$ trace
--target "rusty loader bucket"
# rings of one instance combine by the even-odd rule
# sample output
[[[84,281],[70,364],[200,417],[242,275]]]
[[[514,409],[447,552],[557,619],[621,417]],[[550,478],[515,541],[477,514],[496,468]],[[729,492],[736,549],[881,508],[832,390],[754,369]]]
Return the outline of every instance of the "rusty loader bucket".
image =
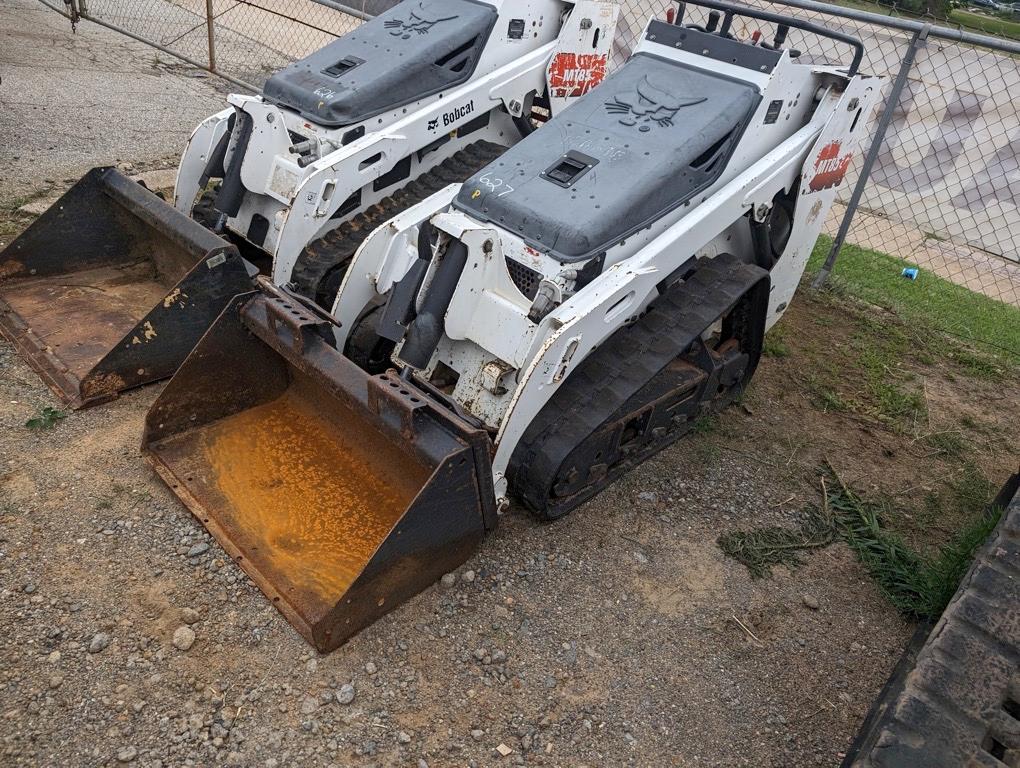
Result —
[[[325,653],[468,559],[495,518],[488,436],[395,375],[369,376],[335,349],[331,323],[283,291],[262,283],[260,292],[235,298],[168,384],[148,414],[142,451],[164,480],[308,641]]]
[[[241,257],[237,249],[113,168],[94,168],[0,254],[0,334],[9,339],[28,362],[67,405],[77,408],[112,399],[124,390],[170,377],[233,296],[251,290],[256,270]]]

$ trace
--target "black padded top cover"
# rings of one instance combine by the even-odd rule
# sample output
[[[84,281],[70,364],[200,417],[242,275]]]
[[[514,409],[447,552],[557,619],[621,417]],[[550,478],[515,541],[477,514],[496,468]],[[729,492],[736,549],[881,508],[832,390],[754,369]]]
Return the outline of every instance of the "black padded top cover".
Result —
[[[472,75],[498,15],[494,7],[474,0],[405,0],[386,12],[363,24],[354,31],[273,75],[264,86],[263,93],[268,101],[294,109],[307,119],[319,125],[334,127],[349,125],[465,82]]]
[[[581,261],[597,255],[687,201],[719,177],[761,97],[755,85],[646,54],[637,54],[600,85],[464,184],[453,205],[459,209],[518,234],[532,246],[565,262]]]

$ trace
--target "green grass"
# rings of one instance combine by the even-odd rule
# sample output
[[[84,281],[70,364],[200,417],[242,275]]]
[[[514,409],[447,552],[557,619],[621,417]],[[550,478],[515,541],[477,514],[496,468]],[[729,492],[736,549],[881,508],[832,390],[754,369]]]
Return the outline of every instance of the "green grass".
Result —
[[[1004,18],[974,13],[958,8],[952,10],[949,15],[950,21],[966,28],[986,34],[1020,41],[1020,23]]]
[[[777,358],[785,358],[791,353],[785,337],[785,327],[781,325],[775,325],[767,334],[764,339],[763,352],[765,356]]]
[[[959,458],[965,454],[969,446],[960,431],[953,430],[925,435],[922,440],[936,455],[948,458]]]
[[[998,523],[1001,509],[985,509],[993,495],[992,486],[976,467],[966,464],[962,477],[949,485],[950,502],[966,521],[949,541],[931,553],[922,553],[910,547],[899,533],[890,529],[886,521],[902,516],[887,503],[866,500],[848,487],[831,467],[825,469],[824,499],[821,507],[809,507],[795,528],[768,527],[728,533],[719,537],[718,544],[724,553],[745,565],[754,579],[769,576],[772,568],[781,565],[794,569],[802,565],[806,552],[828,546],[839,537],[847,543],[886,597],[901,613],[915,618],[935,619],[942,613],[967,570],[974,554]],[[944,510],[944,499],[930,493],[926,501],[933,516]]]
[[[770,576],[772,567],[783,565],[793,570],[804,564],[803,557],[807,552],[827,546],[835,540],[836,530],[833,520],[816,507],[806,509],[799,524],[793,528],[772,526],[746,531],[737,531],[721,535],[717,542],[722,552],[746,566],[753,580]]]
[[[981,475],[980,490],[977,494],[975,484],[980,473],[972,468],[972,476],[965,479],[963,487],[957,486],[957,502],[965,505],[969,515],[966,523],[950,540],[931,555],[921,554],[907,545],[899,534],[888,529],[882,519],[891,513],[886,505],[865,500],[835,477],[836,485],[827,500],[839,522],[841,534],[887,598],[902,614],[923,619],[935,619],[942,613],[966,572],[975,553],[997,524],[1002,511],[998,509],[988,511],[984,510],[991,497],[990,486]]]
[[[1011,39],[1020,39],[1020,23],[1004,18],[975,13],[960,8],[950,10],[947,19],[935,19],[944,26],[955,26],[975,32]],[[896,16],[931,21],[931,17],[922,17],[900,8],[895,10],[889,6],[866,0],[833,0],[836,5],[889,16]]]
[[[880,252],[846,243],[842,250],[830,280],[836,292],[850,295],[893,312],[913,327],[913,334],[922,346],[934,345],[940,351],[949,354],[939,339],[923,338],[941,331],[964,340],[978,343],[998,355],[1008,355],[1011,366],[1020,363],[1020,309],[992,299],[949,282],[922,268],[915,282],[900,276],[904,267],[917,265]],[[808,273],[814,273],[820,268],[831,247],[831,238],[823,235],[817,243],[808,265]],[[964,351],[955,351],[966,363],[964,367],[988,373],[999,367],[993,362]]]
[[[905,375],[899,368],[899,358],[902,351],[902,343],[894,336],[875,335],[863,337],[859,336],[854,339],[860,346],[857,358],[863,367],[865,394],[875,415],[895,428],[911,425],[927,414],[927,408],[922,392],[907,382]]]

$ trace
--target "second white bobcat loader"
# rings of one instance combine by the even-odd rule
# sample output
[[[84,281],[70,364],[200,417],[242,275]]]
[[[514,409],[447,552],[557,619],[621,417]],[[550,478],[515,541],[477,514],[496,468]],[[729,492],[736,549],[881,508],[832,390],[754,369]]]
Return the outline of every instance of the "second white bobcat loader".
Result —
[[[364,237],[382,222],[451,183],[463,181],[533,129],[535,119],[557,113],[604,78],[619,8],[607,0],[406,0],[343,37],[270,77],[260,96],[230,95],[228,108],[204,121],[192,135],[179,166],[173,208],[111,168],[95,168],[0,255],[0,328],[60,397],[74,407],[99,403],[127,389],[170,376],[233,295],[250,289],[258,268],[275,282],[330,307],[346,265]],[[225,237],[205,232],[192,218]]]
[[[700,0],[710,12],[704,25],[683,25],[683,13],[649,23],[631,59],[596,89],[463,184],[449,187],[392,219],[364,242],[347,271],[330,315],[264,280],[258,291],[235,299],[168,385],[148,415],[143,451],[164,478],[303,634],[322,651],[331,648],[465,560],[513,497],[544,519],[559,517],[689,431],[699,418],[734,401],[756,370],[765,331],[787,308],[840,183],[867,129],[882,80],[857,74],[863,51],[860,41],[804,22],[713,0]],[[819,47],[819,36],[848,46],[849,65],[804,64],[788,40],[804,51]]]

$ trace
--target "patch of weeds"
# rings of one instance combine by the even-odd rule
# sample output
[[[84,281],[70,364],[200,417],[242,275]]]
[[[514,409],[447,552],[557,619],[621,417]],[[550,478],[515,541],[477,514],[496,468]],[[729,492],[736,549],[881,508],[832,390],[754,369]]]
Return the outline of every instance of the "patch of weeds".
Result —
[[[987,504],[989,498],[993,497],[996,489],[993,484],[984,474],[977,465],[972,462],[966,462],[963,466],[959,477],[950,482],[949,486],[952,499],[957,512],[965,514],[971,510]]]
[[[697,435],[707,435],[715,433],[718,430],[719,424],[718,414],[710,413],[695,420],[691,427],[691,433]]]
[[[718,445],[706,439],[696,440],[691,443],[694,454],[700,464],[706,467],[710,466],[716,463],[720,455],[721,451]]]
[[[834,319],[826,316],[819,315],[812,318],[812,322],[816,325],[823,328],[832,327],[836,325]]]
[[[966,429],[983,436],[994,438],[1001,437],[1003,433],[1003,429],[998,425],[993,422],[984,422],[976,418],[969,414],[963,414],[959,420],[960,425]]]
[[[19,196],[12,199],[2,206],[0,206],[0,213],[11,215],[20,214],[19,209],[31,202],[38,196],[36,195],[26,195],[22,196]]]
[[[817,383],[811,387],[814,397],[815,404],[824,412],[834,411],[839,412],[848,412],[852,410],[852,405],[839,392],[827,385]]]
[[[31,193],[15,197],[0,206],[0,214],[5,214],[9,216],[26,217],[31,217],[31,214],[26,214],[20,211],[22,207],[47,196],[51,190],[50,188],[44,188]]]
[[[927,434],[921,440],[934,451],[935,455],[950,458],[960,458],[966,451],[968,446],[961,433],[955,430]]]
[[[970,518],[951,540],[928,557],[909,547],[901,536],[887,528],[883,522],[896,513],[886,504],[865,500],[847,486],[830,466],[825,470],[830,486],[823,482],[824,500],[822,510],[809,507],[800,525],[793,529],[772,527],[726,534],[718,539],[719,547],[727,554],[745,565],[754,579],[766,576],[774,565],[800,566],[803,553],[826,546],[838,537],[848,544],[887,598],[902,614],[923,619],[936,619],[942,612],[968,569],[975,552],[996,526],[1002,513],[1001,509],[984,510],[993,491],[986,478],[973,466],[950,486],[956,502]],[[941,504],[937,494],[925,499],[935,512]]]
[[[94,507],[96,511],[101,511],[110,509],[114,505],[111,499],[107,497],[99,498]]]
[[[918,391],[908,391],[894,381],[888,380],[873,380],[870,384],[870,389],[879,415],[895,423],[912,423],[925,416],[927,410],[925,401],[922,393]]]
[[[916,390],[909,390],[901,385],[907,377],[899,368],[897,362],[897,349],[906,343],[906,339],[893,340],[891,343],[874,338],[862,340],[864,345],[859,354],[859,360],[864,369],[867,394],[877,415],[895,426],[900,426],[904,423],[912,423],[926,414],[927,409],[923,394]]]
[[[44,406],[36,415],[25,422],[25,426],[29,429],[35,431],[42,431],[54,428],[58,422],[66,418],[67,416],[66,412],[48,406]]]
[[[750,404],[755,398],[757,394],[755,385],[756,379],[752,379],[744,388],[739,389],[733,402],[733,405],[738,408],[742,408],[746,410],[750,408]]]
[[[935,620],[951,599],[968,568],[976,550],[985,541],[998,522],[1003,510],[995,509],[973,516],[974,507],[969,507],[972,517],[951,540],[930,557],[923,556],[906,545],[902,538],[882,526],[884,507],[864,500],[840,481],[837,490],[828,498],[839,519],[842,535],[888,599],[904,615]],[[985,495],[976,509],[980,509],[988,503],[989,496]]]
[[[1003,379],[1006,373],[1005,369],[990,358],[963,348],[959,348],[950,351],[948,356],[960,369],[964,373],[975,378],[997,381]]]
[[[784,358],[789,356],[790,350],[785,339],[785,328],[778,325],[772,328],[765,337],[762,351],[765,356],[777,358]]]
[[[718,538],[717,544],[724,553],[747,567],[753,580],[770,576],[772,567],[783,565],[793,570],[803,565],[803,556],[806,552],[825,547],[832,543],[836,534],[836,529],[830,517],[816,507],[810,507],[804,512],[801,522],[794,528],[772,526],[746,531],[738,531],[724,534]]]
[[[943,507],[941,495],[934,488],[925,493],[921,511],[917,519],[918,525],[925,528],[932,527],[941,516],[943,512]]]

